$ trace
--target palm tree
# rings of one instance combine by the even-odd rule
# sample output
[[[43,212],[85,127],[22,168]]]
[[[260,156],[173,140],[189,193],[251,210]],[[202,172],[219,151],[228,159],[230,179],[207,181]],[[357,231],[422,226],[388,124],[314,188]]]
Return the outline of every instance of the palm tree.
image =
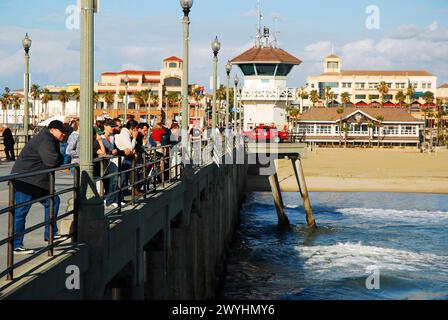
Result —
[[[376,117],[377,123],[378,133],[377,131],[378,139],[378,148],[380,145],[380,134],[381,130],[380,130],[382,126],[382,121],[384,121],[384,116],[380,115],[377,115]]]
[[[319,100],[319,96],[317,90],[312,90],[310,94],[310,100],[312,101],[313,105],[314,108],[315,106],[315,102],[316,104]]]
[[[66,116],[65,115],[65,110],[66,104],[69,100],[70,94],[65,90],[61,90],[59,93],[58,97],[59,101],[62,103],[62,115]]]
[[[41,101],[44,106],[45,106],[43,112],[45,115],[48,111],[48,102],[52,100],[52,96],[49,90],[50,89],[44,88],[42,92],[42,96]]]
[[[5,108],[3,113],[4,119],[4,123],[8,124],[8,110],[10,105],[12,101],[12,96],[10,93],[10,89],[7,87],[5,87],[4,92],[2,95],[2,106]]]
[[[115,93],[107,91],[109,92],[105,92],[104,97],[103,95],[106,105],[106,109],[108,109],[110,104],[113,104],[115,100],[114,94]]]
[[[195,91],[192,93],[192,97],[195,102],[196,102],[195,113],[195,117],[198,117],[198,106],[204,95],[203,94],[201,91]],[[234,101],[230,98],[232,97],[229,97],[229,101]],[[231,91],[233,92],[234,91],[230,90]],[[230,107],[229,105],[228,107]]]
[[[150,99],[150,91],[146,89],[141,91],[141,98],[143,102],[144,107],[147,107],[147,114],[151,113],[150,112],[150,103],[148,103]],[[149,105],[149,109],[148,107]]]
[[[94,109],[97,109],[98,108],[99,98],[100,98],[99,93],[95,92],[93,94],[93,99]]]
[[[30,92],[31,90],[31,96],[33,99],[32,117],[34,120],[36,113],[36,100],[40,98],[41,92],[40,86],[37,84],[33,84],[31,87]],[[37,113],[39,110],[40,109],[37,109]]]
[[[399,90],[395,96],[396,101],[398,101],[400,105],[401,108],[402,106],[402,105],[406,99],[406,96],[404,92],[402,91],[404,90]]]
[[[346,108],[347,104],[351,102],[350,99],[350,94],[347,92],[343,92],[341,95],[341,100]]]
[[[75,99],[76,103],[76,115],[80,115],[79,111],[78,106],[80,99],[80,92],[79,88],[74,88],[73,90],[73,94],[72,94]]]
[[[377,88],[378,91],[381,95],[381,107],[384,107],[384,96],[389,92],[389,88],[385,81],[381,81],[383,82],[380,82]]]
[[[423,107],[421,110],[423,114],[424,120],[424,132],[426,132],[426,130],[427,124],[426,126],[427,120],[427,116],[429,112],[429,111],[428,107]]]
[[[342,128],[342,132],[344,132],[344,148],[348,147],[347,146],[347,142],[348,134],[349,130],[350,130],[348,125],[346,124],[348,123],[344,123],[344,126]]]
[[[339,124],[339,147],[341,147],[342,141],[342,118],[341,116],[344,112],[344,108],[339,108],[338,107],[337,112],[340,116],[339,122],[338,126]]]
[[[325,94],[326,103],[326,107],[328,107],[329,102],[327,102],[331,99],[332,95],[333,94],[333,96],[334,96],[333,92],[332,94],[331,88],[330,86],[326,86],[324,96]]]
[[[14,111],[14,121],[16,125],[17,123],[17,110],[20,108],[21,104],[21,100],[20,96],[16,95],[15,94],[12,98],[12,104]]]
[[[307,91],[303,88],[301,88],[299,92],[299,94],[298,94],[301,99],[300,110],[300,114],[304,113],[303,112],[303,101],[304,99],[308,99],[309,95]]]
[[[412,101],[411,100],[413,96],[415,93],[415,89],[413,85],[409,83],[406,91],[406,96],[408,97],[409,105],[408,103],[409,107],[409,111],[410,113],[410,109]]]
[[[434,94],[432,92],[428,91],[424,93],[423,98],[425,100],[425,104],[427,107],[431,104],[434,102],[435,98],[434,99]],[[425,119],[425,123],[426,125],[426,121]],[[429,108],[425,108],[427,109]]]
[[[369,127],[369,147],[373,146],[372,145],[373,129],[375,125],[370,121],[367,124],[368,129]]]

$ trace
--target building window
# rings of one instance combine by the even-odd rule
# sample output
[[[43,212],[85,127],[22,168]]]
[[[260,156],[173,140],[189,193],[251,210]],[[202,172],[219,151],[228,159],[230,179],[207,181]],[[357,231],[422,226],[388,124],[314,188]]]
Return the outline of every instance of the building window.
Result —
[[[369,83],[369,89],[377,89],[378,85],[378,83]]]
[[[366,95],[355,95],[355,99],[360,100],[366,99]]]
[[[414,89],[418,88],[418,82],[413,82],[412,85],[414,88]]]
[[[387,100],[392,100],[393,99],[393,95],[392,95],[386,94],[388,95],[384,95],[384,99]]]
[[[351,88],[352,87],[352,83],[344,82],[342,84],[342,88]]]
[[[315,84],[311,84],[311,88],[314,89],[315,88]]]
[[[339,63],[337,62],[327,62],[327,68],[330,69],[338,69],[339,67]]]
[[[416,135],[416,127],[414,126],[402,126],[401,129],[401,135]]]
[[[395,135],[399,135],[399,126],[385,126],[383,129],[383,134]]]
[[[425,89],[431,89],[432,85],[432,83],[430,82],[423,82],[422,84],[422,88]]]
[[[314,134],[314,125],[308,125],[300,124],[298,129],[298,133],[301,134]]]
[[[330,134],[331,132],[331,125],[317,125],[316,130],[316,134]]]
[[[164,85],[170,87],[180,87],[181,85],[181,79],[172,77],[171,77],[164,79]]]
[[[405,89],[406,83],[396,83],[395,86],[396,89]]]
[[[359,135],[364,135],[368,134],[368,129],[367,125],[351,124],[350,123],[349,132],[350,134]]]
[[[364,89],[365,87],[365,83],[361,83],[357,82],[359,83],[355,83],[355,88],[358,89]]]
[[[379,95],[369,95],[369,99],[371,100],[375,100],[379,99]]]
[[[169,63],[169,68],[177,68],[177,63],[173,62]]]
[[[392,83],[386,83],[387,86],[390,90],[392,87]]]

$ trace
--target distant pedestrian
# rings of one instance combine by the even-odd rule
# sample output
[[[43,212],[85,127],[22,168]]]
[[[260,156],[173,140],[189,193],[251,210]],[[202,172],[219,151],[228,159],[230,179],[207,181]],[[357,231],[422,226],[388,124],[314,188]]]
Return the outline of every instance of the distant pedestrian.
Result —
[[[27,173],[60,167],[63,162],[63,157],[59,150],[59,144],[64,138],[66,133],[66,129],[61,121],[55,120],[48,125],[48,128],[44,128],[33,138],[27,143],[19,155],[12,169],[11,174],[22,173]],[[23,203],[49,195],[50,189],[50,180],[48,174],[39,174],[30,177],[14,180],[15,196],[16,205]],[[14,209],[14,253],[19,254],[32,254],[35,250],[24,248],[23,243],[24,235],[17,235],[25,230],[26,217],[31,207],[31,204]],[[54,207],[53,214],[54,218],[53,233],[53,239],[57,239],[61,237],[58,232],[56,221],[59,208],[60,198],[56,195],[54,198]],[[45,222],[49,222],[50,212],[50,199],[48,198],[39,202],[45,207]],[[48,242],[49,236],[49,224],[45,225],[44,239]]]
[[[11,131],[7,125],[4,125],[4,129],[2,134],[4,141],[3,139],[5,154],[8,162],[9,161],[15,161],[14,146],[15,142]]]

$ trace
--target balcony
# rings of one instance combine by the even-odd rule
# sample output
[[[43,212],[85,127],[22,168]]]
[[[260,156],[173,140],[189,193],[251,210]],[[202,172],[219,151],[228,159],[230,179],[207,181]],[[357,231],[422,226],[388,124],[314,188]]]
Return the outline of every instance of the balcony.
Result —
[[[241,96],[241,100],[251,100],[262,101],[266,100],[273,101],[282,101],[295,100],[297,97],[297,93],[298,89],[294,88],[286,88],[282,89],[278,89],[258,90],[243,90]]]

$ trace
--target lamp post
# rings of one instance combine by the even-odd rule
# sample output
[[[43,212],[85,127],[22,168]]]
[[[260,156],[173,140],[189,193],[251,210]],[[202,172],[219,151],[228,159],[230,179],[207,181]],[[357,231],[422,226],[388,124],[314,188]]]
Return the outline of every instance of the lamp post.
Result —
[[[189,63],[189,26],[190,22],[189,13],[193,4],[193,0],[180,0],[180,4],[182,8],[184,15],[182,22],[183,26],[183,66],[182,89],[182,97],[181,128],[181,140],[183,149],[182,153],[184,155],[184,161],[187,154],[188,154],[188,139],[189,109],[188,85],[189,77],[188,79]]]
[[[226,102],[225,119],[225,128],[228,129],[229,127],[229,115],[230,97],[230,74],[232,66],[231,67],[230,61],[228,61],[225,67],[226,68],[227,78],[226,98]]]
[[[237,91],[238,87],[239,79],[237,74],[235,74],[234,83],[234,113],[235,121],[234,119],[235,125],[235,131],[238,127],[238,111],[237,113],[238,104]]]
[[[240,131],[242,131],[244,122],[244,114],[241,102],[242,91],[242,87],[240,86],[238,89],[238,94],[240,97],[239,106],[238,111],[239,109],[239,127]]]
[[[31,45],[32,42],[27,33],[26,33],[25,37],[22,42],[25,53],[25,73],[24,96],[24,114],[23,118],[25,137],[25,142],[28,142],[28,136],[29,114],[29,52]]]
[[[94,70],[94,0],[82,0],[81,18],[80,63],[80,144],[81,148],[80,153],[80,164],[81,176],[83,180],[87,178],[90,182],[93,181],[93,116]],[[89,187],[89,183],[84,183],[81,192],[83,196],[85,192],[85,198],[89,199],[94,197],[93,187]]]
[[[214,64],[213,81],[213,96],[212,117],[212,134],[213,138],[215,136],[216,128],[216,112],[217,104],[216,106],[217,94],[217,74],[218,66],[217,68],[218,60],[218,55],[221,45],[222,44],[218,41],[218,37],[216,36],[214,41],[212,43],[212,50],[214,55],[213,60]]]
[[[127,74],[126,73],[125,80],[125,102],[124,119],[124,124],[126,124],[127,120],[128,101],[128,88],[129,78]]]

